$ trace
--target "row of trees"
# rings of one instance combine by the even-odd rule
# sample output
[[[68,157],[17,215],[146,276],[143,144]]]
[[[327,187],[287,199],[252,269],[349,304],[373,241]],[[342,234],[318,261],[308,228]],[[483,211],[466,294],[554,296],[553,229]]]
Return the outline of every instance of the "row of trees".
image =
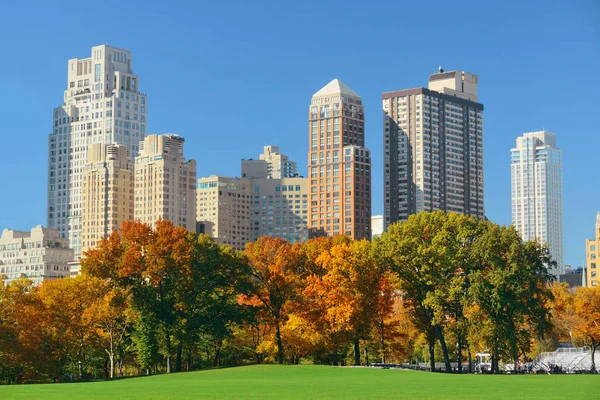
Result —
[[[420,361],[442,359],[450,371],[450,362],[468,360],[475,351],[491,351],[495,372],[500,360],[515,362],[547,347],[547,338],[568,332],[574,341],[585,340],[597,347],[600,337],[589,328],[584,335],[582,321],[598,324],[598,315],[582,316],[579,297],[560,286],[551,287],[547,265],[552,265],[547,250],[536,242],[523,243],[515,230],[465,216],[441,213],[421,213],[395,225],[374,242],[354,241],[344,236],[312,239],[300,245],[267,236],[247,245],[245,252],[236,252],[204,235],[197,236],[166,221],[159,221],[155,229],[138,222],[129,222],[86,254],[82,262],[83,274],[77,278],[49,281],[35,288],[25,279],[0,287],[0,374],[13,380],[59,378],[71,373],[81,378],[179,371],[210,366],[268,362],[354,363]],[[590,289],[586,302],[600,298],[596,289]],[[552,329],[552,312],[560,332]]]

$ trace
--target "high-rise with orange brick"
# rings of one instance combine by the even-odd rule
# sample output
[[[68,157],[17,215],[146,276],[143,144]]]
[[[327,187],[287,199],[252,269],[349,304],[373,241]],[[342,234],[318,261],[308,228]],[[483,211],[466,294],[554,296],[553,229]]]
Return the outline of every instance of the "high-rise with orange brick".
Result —
[[[354,239],[371,239],[371,164],[370,151],[365,148],[365,136],[364,111],[361,97],[338,79],[334,79],[313,95],[309,109],[309,141],[308,164],[310,200],[309,237],[346,235]]]

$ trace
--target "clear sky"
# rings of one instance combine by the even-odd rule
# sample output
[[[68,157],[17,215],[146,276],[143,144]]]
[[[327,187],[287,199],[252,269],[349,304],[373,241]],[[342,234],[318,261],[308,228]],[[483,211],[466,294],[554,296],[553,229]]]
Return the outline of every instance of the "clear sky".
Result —
[[[521,133],[545,128],[555,133],[564,158],[564,220],[566,264],[581,265],[585,256],[585,238],[594,236],[595,213],[600,210],[600,185],[598,177],[600,139],[600,0],[544,1],[262,1],[111,1],[79,2],[19,0],[0,5],[0,136],[3,150],[0,159],[0,228],[23,229],[46,223],[47,137],[52,129],[52,109],[60,104],[67,84],[67,59],[89,57],[93,45],[108,44],[133,51],[133,71],[140,76],[140,89],[148,95],[148,133],[177,133],[186,138],[185,155],[197,160],[198,176],[217,174],[239,176],[240,158],[256,158],[265,144],[277,145],[297,163],[302,174],[306,174],[308,135],[307,113],[311,95],[334,78],[339,78],[363,97],[366,113],[366,141],[373,154],[373,214],[382,214],[382,133],[381,92],[427,85],[428,76],[441,65],[447,70],[465,70],[479,75],[479,100],[484,104],[485,206],[489,219],[502,225],[511,223],[510,182],[510,150]]]

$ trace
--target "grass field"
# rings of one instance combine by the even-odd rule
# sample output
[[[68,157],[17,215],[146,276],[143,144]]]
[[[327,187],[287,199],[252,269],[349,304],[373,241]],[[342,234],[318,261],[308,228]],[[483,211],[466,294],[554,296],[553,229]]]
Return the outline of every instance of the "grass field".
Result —
[[[424,372],[319,366],[288,366],[259,365],[252,366],[135,378],[109,382],[0,386],[0,399],[172,399],[340,399],[483,399],[487,400],[494,399],[600,399],[600,375],[540,375],[498,376],[433,374]]]

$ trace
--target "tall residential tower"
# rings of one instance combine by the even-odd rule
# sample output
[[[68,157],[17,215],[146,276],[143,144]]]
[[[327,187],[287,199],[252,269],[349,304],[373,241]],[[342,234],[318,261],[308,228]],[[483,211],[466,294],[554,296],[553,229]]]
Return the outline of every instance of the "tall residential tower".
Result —
[[[82,247],[82,208],[82,182],[84,167],[86,163],[88,145],[95,143],[108,144],[113,143],[126,145],[130,160],[137,154],[139,142],[145,137],[146,127],[146,95],[139,91],[139,77],[133,73],[131,51],[103,45],[92,48],[91,57],[83,59],[72,59],[68,61],[68,77],[62,105],[53,110],[53,130],[49,137],[48,206],[47,213],[48,227],[58,229],[62,238],[68,238],[76,259],[80,258]]]
[[[140,144],[139,154],[135,159],[135,198],[134,202],[135,219],[148,224],[154,228],[159,219],[170,220],[174,225],[184,227],[189,231],[196,231],[196,162],[192,159],[186,161],[183,151],[184,139],[178,135],[172,134],[153,135],[146,137]]]
[[[82,184],[82,253],[98,244],[101,239],[107,237],[114,231],[119,230],[123,222],[133,220],[134,210],[133,167],[128,158],[126,146],[122,145],[94,143],[88,146],[87,162],[84,168]]]
[[[484,219],[483,172],[483,105],[478,102],[478,76],[467,72],[459,71],[444,72],[440,67],[438,73],[430,75],[428,88],[416,88],[383,93],[384,179],[384,229],[395,222],[407,219],[409,215],[422,211],[436,211],[457,212]]]
[[[562,218],[562,151],[556,147],[556,139],[553,133],[545,131],[539,131],[524,134],[516,140],[516,148],[511,149],[511,174],[512,220],[513,224],[525,240],[539,239],[542,243],[548,243],[553,260],[557,262],[557,270],[552,272],[557,275],[564,273],[563,225]]]
[[[361,97],[338,79],[334,79],[313,95],[309,109],[309,144],[308,162],[309,166],[310,216],[308,225],[310,237],[322,236],[347,235],[354,239],[371,239],[371,163],[370,152],[365,146],[364,111]]]

